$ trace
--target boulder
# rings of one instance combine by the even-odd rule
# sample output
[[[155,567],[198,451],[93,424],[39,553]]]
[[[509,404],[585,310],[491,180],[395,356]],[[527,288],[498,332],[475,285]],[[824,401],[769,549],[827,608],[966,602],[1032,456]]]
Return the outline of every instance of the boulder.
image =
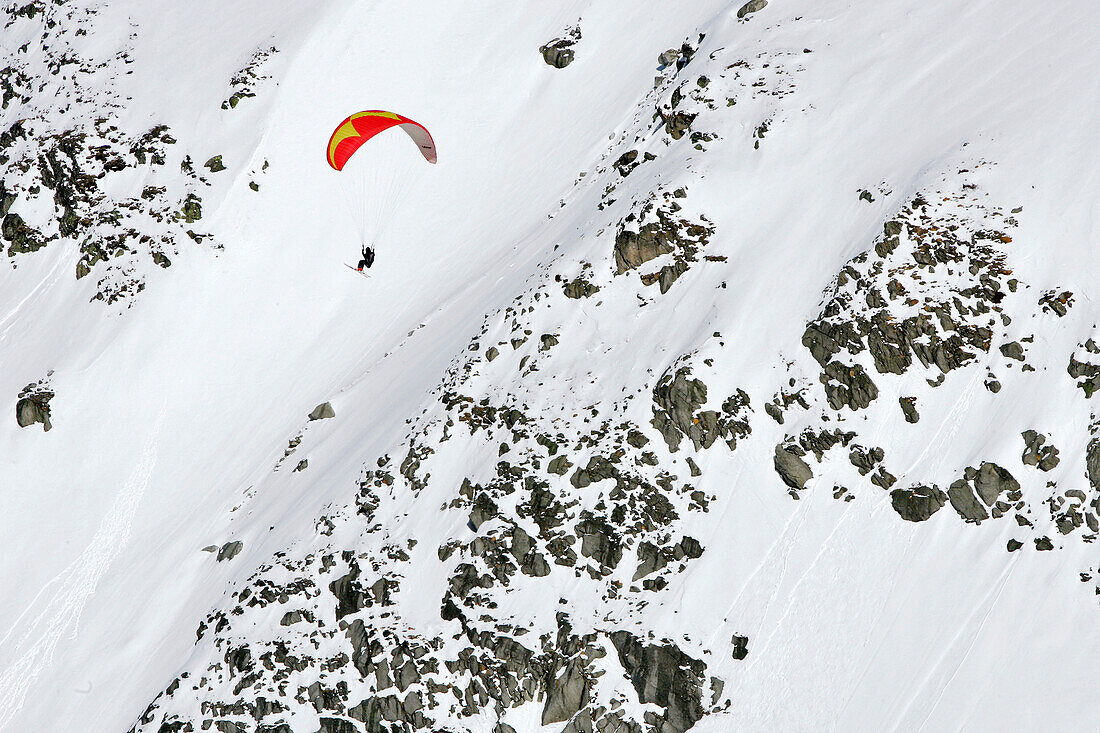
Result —
[[[691,728],[703,715],[701,700],[706,664],[688,656],[673,644],[647,645],[627,631],[615,631],[610,637],[623,667],[643,704],[654,703],[666,709],[663,724],[655,727],[662,733],[681,733]]]
[[[969,482],[965,479],[960,479],[951,484],[948,491],[948,497],[952,506],[965,521],[979,523],[989,517],[989,513],[976,498]]]
[[[49,431],[52,427],[50,420],[50,411],[48,403],[52,393],[47,397],[42,393],[30,395],[19,399],[16,406],[16,412],[17,424],[21,427],[27,427],[36,423],[42,423],[44,431]]]
[[[1045,472],[1055,468],[1060,462],[1058,449],[1051,445],[1044,445],[1047,437],[1032,430],[1026,430],[1022,434],[1026,446],[1021,459],[1024,464],[1036,467]]]
[[[974,478],[974,484],[978,494],[986,506],[991,506],[1003,492],[1012,492],[1020,490],[1020,485],[1008,471],[992,463],[983,461]]]
[[[896,489],[890,492],[892,506],[899,515],[906,521],[919,522],[927,520],[946,503],[947,497],[943,492],[934,486],[916,486],[904,489]]]
[[[589,682],[584,673],[583,663],[579,660],[574,660],[565,667],[564,672],[550,683],[541,721],[543,726],[568,720],[589,702]]]
[[[741,19],[746,17],[748,15],[759,11],[768,5],[768,0],[748,0],[737,12],[737,18]]]
[[[581,541],[580,554],[595,560],[607,571],[613,570],[622,558],[622,546],[621,541],[614,529],[607,523],[600,519],[589,517],[579,522],[574,529]]]
[[[1003,355],[1008,358],[1020,361],[1024,361],[1024,351],[1022,345],[1016,341],[1004,344],[1000,348],[1000,350]]]
[[[239,541],[232,541],[224,544],[219,550],[217,557],[217,561],[230,560],[237,556],[243,548],[243,542]]]
[[[341,719],[323,717],[319,719],[320,727],[316,733],[361,733],[360,729],[350,721]]]
[[[625,229],[618,233],[615,241],[614,254],[617,275],[638,267],[661,255],[673,252],[672,239],[660,223],[654,222],[642,227],[636,232]]]
[[[670,49],[660,54],[658,58],[658,64],[660,68],[663,68],[676,63],[680,57],[680,49]]]
[[[907,423],[915,423],[919,421],[919,414],[916,408],[916,397],[899,397],[899,403]]]
[[[25,223],[18,214],[11,212],[6,215],[0,224],[0,235],[11,243],[9,252],[13,254],[32,252],[44,246],[45,241],[39,232]]]
[[[836,411],[847,405],[852,410],[867,408],[878,395],[878,389],[861,365],[845,365],[838,361],[832,361],[824,368],[826,396],[830,405]]]
[[[749,638],[746,636],[733,635],[731,642],[733,646],[732,655],[735,660],[742,660],[746,658],[748,654],[748,644]]]
[[[1088,444],[1086,452],[1086,470],[1090,486],[1095,490],[1100,490],[1100,438],[1093,438]]]
[[[575,42],[571,39],[556,39],[539,48],[546,64],[559,69],[567,67],[575,59],[575,53],[571,47]]]
[[[813,476],[812,469],[795,451],[792,447],[785,447],[779,445],[775,447],[774,462],[774,468],[786,485],[793,489],[803,490],[806,484]]]
[[[562,455],[563,456],[558,456],[550,461],[547,466],[548,472],[558,475],[564,475],[572,465],[566,456]]]
[[[636,581],[652,573],[663,569],[667,564],[667,560],[664,555],[657,546],[647,542],[642,542],[639,546],[637,553],[639,564],[635,572],[632,577],[632,582]]]
[[[335,413],[330,403],[326,402],[318,405],[308,416],[309,421],[313,421],[335,417]]]
[[[599,291],[599,287],[582,278],[578,278],[563,285],[563,290],[566,297],[573,299],[586,298],[590,297]]]

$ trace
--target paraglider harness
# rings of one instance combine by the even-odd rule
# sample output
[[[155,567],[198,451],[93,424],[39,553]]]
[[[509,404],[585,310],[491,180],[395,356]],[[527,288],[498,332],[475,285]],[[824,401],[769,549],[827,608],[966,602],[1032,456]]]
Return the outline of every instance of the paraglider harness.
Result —
[[[362,252],[362,257],[357,266],[357,270],[361,272],[365,267],[370,268],[373,264],[375,257],[374,251],[370,246],[364,245]]]

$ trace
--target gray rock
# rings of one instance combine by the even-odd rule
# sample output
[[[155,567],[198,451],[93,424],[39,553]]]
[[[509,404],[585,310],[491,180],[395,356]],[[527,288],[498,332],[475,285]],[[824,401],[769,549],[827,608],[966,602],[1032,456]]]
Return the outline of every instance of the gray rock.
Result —
[[[410,660],[403,665],[395,670],[394,674],[395,682],[399,691],[403,692],[410,686],[420,680],[420,675],[414,662]]]
[[[960,479],[951,484],[948,491],[948,497],[952,506],[965,521],[979,523],[989,517],[988,512],[976,498],[969,482],[965,479]]]
[[[865,449],[859,446],[853,446],[850,451],[849,456],[849,460],[857,469],[861,475],[865,475],[871,472],[884,458],[884,450],[880,447],[875,446],[870,449]]]
[[[495,346],[491,346],[486,352],[486,357],[487,361],[492,362],[499,354],[499,349]]]
[[[0,236],[12,243],[8,251],[13,254],[33,252],[46,245],[45,240],[38,231],[26,224],[18,214],[11,212],[5,216],[0,224]]]
[[[838,361],[832,361],[824,369],[826,395],[830,405],[836,411],[846,406],[853,410],[866,408],[878,395],[878,389],[861,365],[845,365]]]
[[[309,420],[312,421],[335,417],[335,413],[329,401],[318,405],[308,416]]]
[[[353,560],[350,564],[348,573],[329,583],[329,589],[337,599],[336,618],[338,620],[365,607],[368,599],[358,581],[360,570],[358,563]]]
[[[899,403],[904,415],[906,422],[911,423],[917,423],[919,420],[919,414],[916,408],[916,397],[899,397]]]
[[[983,462],[974,478],[974,484],[978,494],[982,500],[987,506],[991,506],[1003,492],[1011,492],[1020,490],[1020,485],[1008,471],[992,463]]]
[[[1048,551],[1053,550],[1053,545],[1051,541],[1048,537],[1044,536],[1034,540],[1037,551]]]
[[[699,410],[707,399],[706,385],[700,380],[691,378],[690,367],[681,367],[673,374],[666,372],[658,382],[653,391],[653,426],[660,432],[671,452],[677,452],[682,437],[688,437],[697,451],[711,447],[718,438],[723,438],[731,450],[735,448],[739,437],[746,437],[751,431],[747,414],[751,412],[748,395],[741,389],[724,401],[721,412],[713,410]]]
[[[630,150],[622,155],[612,164],[623,177],[628,176],[638,164],[636,159],[640,156],[637,150]]]
[[[742,660],[746,658],[748,654],[748,645],[749,637],[734,635],[731,640],[732,646],[733,644],[732,657],[736,660]]]
[[[548,725],[568,720],[589,702],[589,682],[584,673],[583,663],[579,660],[572,660],[561,675],[549,683],[547,697],[542,714],[542,725]]]
[[[686,134],[691,131],[691,126],[697,115],[694,113],[679,111],[670,112],[666,113],[663,109],[657,108],[656,116],[661,120],[672,139],[677,140],[681,138]]]
[[[50,416],[49,399],[54,395],[45,396],[40,393],[28,396],[18,400],[16,406],[16,415],[18,427],[26,427],[38,423],[43,424],[43,431],[49,431],[52,427]]]
[[[546,64],[559,69],[567,67],[574,60],[575,56],[574,50],[570,47],[576,42],[571,39],[556,39],[539,48]]]
[[[0,220],[2,220],[8,213],[11,207],[14,203],[16,199],[16,195],[6,190],[2,181],[0,181]]]
[[[885,490],[890,489],[896,481],[895,477],[880,466],[876,472],[872,475],[871,482],[876,485]]]
[[[520,566],[520,570],[526,575],[533,577],[544,577],[551,573],[551,568],[542,553],[533,551],[525,556]]]
[[[691,378],[690,368],[682,367],[676,371],[675,375],[664,375],[653,390],[653,400],[662,410],[654,409],[654,425],[662,434],[671,452],[678,450],[681,437],[696,427],[694,412],[705,403],[707,396],[706,385],[700,380]]]
[[[691,457],[687,457],[686,462],[689,468],[690,475],[693,477],[698,477],[702,475],[702,471],[697,464]]]
[[[563,285],[563,289],[565,296],[572,299],[587,298],[599,292],[600,288],[593,284],[582,278],[579,277]]]
[[[653,726],[662,733],[681,733],[691,728],[704,715],[701,702],[706,664],[687,655],[674,645],[647,645],[627,631],[617,631],[609,635],[622,665],[637,693],[640,702],[657,704],[666,709],[662,724]]]
[[[638,552],[639,565],[632,577],[632,582],[636,581],[652,573],[663,569],[667,564],[667,560],[659,548],[651,543],[647,542],[643,542],[639,545]]]
[[[892,506],[899,515],[906,521],[919,522],[927,520],[946,503],[947,497],[943,492],[934,486],[916,486],[904,489],[896,489],[890,492]]]
[[[362,733],[351,721],[340,719],[323,717],[319,719],[320,727],[316,733]]]
[[[676,63],[679,59],[681,54],[679,49],[669,49],[659,55],[658,60],[659,67],[663,68]]]
[[[1100,438],[1093,438],[1088,444],[1086,452],[1086,470],[1090,486],[1095,490],[1100,490]]]
[[[757,12],[767,6],[769,0],[750,0],[746,3],[737,11],[737,18],[741,19],[752,13]]]
[[[186,223],[193,223],[199,221],[202,217],[201,199],[196,194],[188,194],[181,208],[180,213]]]
[[[424,707],[420,692],[412,691],[407,694],[401,705],[406,717],[411,716]]]
[[[220,733],[248,733],[248,728],[243,724],[224,720],[215,721],[215,729]]]
[[[547,466],[547,472],[558,475],[565,475],[572,464],[564,454],[556,457],[549,462]]]
[[[1028,430],[1021,433],[1025,443],[1025,449],[1021,458],[1022,462],[1026,465],[1034,466],[1045,472],[1051,470],[1057,466],[1060,461],[1058,449],[1052,445],[1044,445],[1046,437],[1033,430]]]
[[[804,489],[807,482],[813,478],[813,473],[809,465],[796,453],[791,448],[777,445],[775,449],[774,460],[774,468],[788,487],[799,490]]]
[[[1006,548],[1009,553],[1014,552],[1018,550],[1023,547],[1023,543],[1015,539],[1008,540]]]
[[[685,536],[676,547],[676,559],[681,560],[685,558],[695,559],[700,558],[703,552],[703,548],[700,542],[693,538]]]
[[[672,239],[660,223],[654,222],[641,227],[637,232],[624,229],[617,234],[615,242],[614,253],[617,275],[638,267],[660,255],[673,253]]]
[[[1024,361],[1024,351],[1022,346],[1017,340],[1003,345],[1000,348],[1001,353],[1008,358],[1020,361]]]
[[[590,516],[581,520],[575,527],[575,531],[581,541],[581,554],[597,561],[605,572],[609,572],[615,568],[622,557],[622,546],[620,537],[613,527],[601,519]]]
[[[215,155],[203,164],[212,173],[219,172],[227,169],[223,163],[221,155]]]
[[[237,556],[243,548],[243,542],[239,541],[230,541],[221,546],[217,556],[217,561],[230,560]]]

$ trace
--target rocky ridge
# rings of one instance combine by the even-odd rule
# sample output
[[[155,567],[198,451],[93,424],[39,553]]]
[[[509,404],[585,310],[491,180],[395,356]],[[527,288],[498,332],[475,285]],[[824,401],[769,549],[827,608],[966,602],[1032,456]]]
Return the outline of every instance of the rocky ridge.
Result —
[[[658,77],[629,127],[578,185],[601,191],[596,226],[579,234],[602,247],[602,257],[551,257],[540,280],[501,311],[491,314],[392,452],[368,461],[346,504],[317,517],[316,534],[267,562],[199,625],[193,660],[136,722],[133,731],[309,731],[516,730],[507,720],[518,707],[537,706],[541,723],[568,731],[687,731],[700,720],[737,704],[713,669],[722,661],[746,659],[753,639],[734,634],[729,645],[646,627],[642,608],[659,605],[707,549],[693,532],[721,497],[698,488],[703,472],[736,467],[754,441],[765,446],[776,489],[797,500],[823,489],[839,501],[881,501],[896,513],[882,521],[987,523],[1012,517],[1016,536],[1005,549],[1045,551],[1096,538],[1100,505],[1100,420],[1076,439],[1085,449],[1084,467],[1062,457],[1076,453],[1041,424],[1013,434],[1013,461],[1000,455],[949,468],[950,478],[910,475],[901,445],[877,445],[881,425],[895,418],[912,441],[935,439],[938,426],[926,406],[928,394],[973,382],[1000,401],[1047,371],[1034,337],[1058,329],[1075,328],[1072,293],[1059,289],[1041,292],[1012,276],[1012,247],[1019,211],[989,203],[981,190],[982,161],[966,161],[944,172],[944,180],[912,194],[827,286],[818,315],[799,326],[802,352],[774,366],[774,391],[720,390],[729,347],[718,330],[685,353],[645,356],[645,386],[559,359],[556,347],[575,338],[603,348],[593,323],[616,302],[636,300],[639,312],[725,260],[709,249],[722,233],[688,193],[704,183],[686,160],[720,141],[706,123],[730,107],[751,105],[759,123],[737,145],[750,155],[785,118],[794,73],[807,49],[741,60],[704,47],[702,38],[659,55]],[[1083,333],[1077,352],[1062,356],[1085,411],[1099,368],[1095,343]],[[665,156],[683,156],[685,176],[667,185],[635,185],[637,170]],[[438,507],[437,542],[423,542],[416,505]],[[431,623],[410,606],[431,597]],[[746,19],[768,5],[754,0],[741,15]]]

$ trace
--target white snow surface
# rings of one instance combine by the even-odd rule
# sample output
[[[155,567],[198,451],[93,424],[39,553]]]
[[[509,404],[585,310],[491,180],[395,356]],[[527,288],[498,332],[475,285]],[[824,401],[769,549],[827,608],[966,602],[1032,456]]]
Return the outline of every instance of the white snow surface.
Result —
[[[802,424],[778,426],[761,409],[801,363],[813,380],[818,370],[800,341],[834,276],[916,192],[950,188],[962,167],[975,170],[984,204],[1022,211],[1006,251],[1009,269],[1034,293],[1070,289],[1076,300],[1066,318],[1014,312],[994,344],[1034,333],[1032,373],[1009,370],[997,347],[931,390],[923,372],[878,381],[883,396],[866,412],[842,411],[839,425],[885,445],[899,481],[949,483],[967,466],[990,460],[1009,467],[1040,508],[1045,480],[1089,491],[1084,465],[1091,405],[1064,372],[1070,351],[1091,335],[1097,315],[1100,92],[1100,5],[1080,1],[964,0],[774,0],[745,21],[723,0],[586,0],[489,2],[108,0],[82,40],[88,53],[129,49],[133,61],[113,81],[125,103],[114,124],[134,135],[163,122],[197,163],[220,153],[229,170],[207,175],[200,226],[220,247],[181,242],[170,269],[147,266],[145,290],[128,303],[89,302],[95,278],[74,280],[75,246],[61,241],[0,263],[0,546],[0,731],[124,732],[191,659],[198,622],[276,552],[317,540],[316,518],[351,499],[364,465],[389,452],[400,459],[410,421],[435,404],[431,393],[483,326],[522,293],[591,262],[600,293],[548,309],[533,334],[559,333],[541,390],[523,392],[534,414],[567,415],[641,391],[632,419],[648,427],[648,395],[660,373],[686,353],[717,357],[706,384],[716,398],[743,389],[753,397],[753,433],[733,451],[688,452],[703,470],[697,486],[717,498],[683,525],[706,549],[632,620],[707,662],[731,706],[700,721],[693,730],[1069,730],[1087,728],[1100,709],[1090,682],[1100,674],[1097,599],[1078,575],[1096,565],[1094,546],[1045,529],[1058,551],[1005,553],[1016,521],[964,524],[948,506],[924,523],[903,522],[889,499],[837,455],[835,474],[815,462],[810,489],[794,502],[772,468],[773,447]],[[432,129],[440,158],[402,201],[367,281],[342,266],[357,259],[359,231],[323,149],[333,125],[353,110],[401,111]],[[705,214],[716,229],[705,254],[728,258],[695,266],[662,295],[630,274],[611,277],[615,226],[650,190],[689,187],[685,211]],[[497,457],[440,452],[429,498],[405,503],[409,515],[378,517],[392,537],[417,538],[414,583],[404,588],[399,607],[407,624],[439,628],[439,597],[449,577],[434,548],[469,533],[462,517],[438,510],[465,476],[491,469]],[[650,137],[657,55],[691,41],[719,94],[704,127],[720,135],[703,150]],[[568,597],[577,624],[616,614],[570,573],[505,610],[551,628],[557,598]],[[725,103],[721,64],[705,66],[708,57],[744,60],[790,93]],[[18,427],[11,415],[19,390],[52,370],[52,431]],[[254,97],[223,111],[229,79],[266,45],[278,48]],[[1022,429],[1049,433],[1062,461],[1051,475],[1020,467]],[[518,390],[520,354],[505,346],[494,370],[472,378],[484,395]],[[573,64],[559,71],[544,63],[537,48],[578,21],[583,32]],[[617,185],[613,205],[597,209],[617,157],[634,147],[659,154]],[[910,427],[896,410],[897,397],[920,391],[921,422]],[[222,563],[201,548],[242,540],[242,554]],[[509,711],[516,730],[543,730],[536,710]],[[834,501],[830,486],[845,480],[860,490],[852,502]],[[303,443],[280,471],[272,470],[290,439],[304,430]],[[305,415],[327,400],[337,417],[307,424]],[[751,639],[746,660],[729,656],[734,633]],[[1006,385],[997,396],[982,386],[989,367]],[[772,122],[756,150],[751,135],[764,118]],[[18,23],[0,32],[0,46],[17,39]],[[17,106],[0,112],[4,128],[20,116]]]

